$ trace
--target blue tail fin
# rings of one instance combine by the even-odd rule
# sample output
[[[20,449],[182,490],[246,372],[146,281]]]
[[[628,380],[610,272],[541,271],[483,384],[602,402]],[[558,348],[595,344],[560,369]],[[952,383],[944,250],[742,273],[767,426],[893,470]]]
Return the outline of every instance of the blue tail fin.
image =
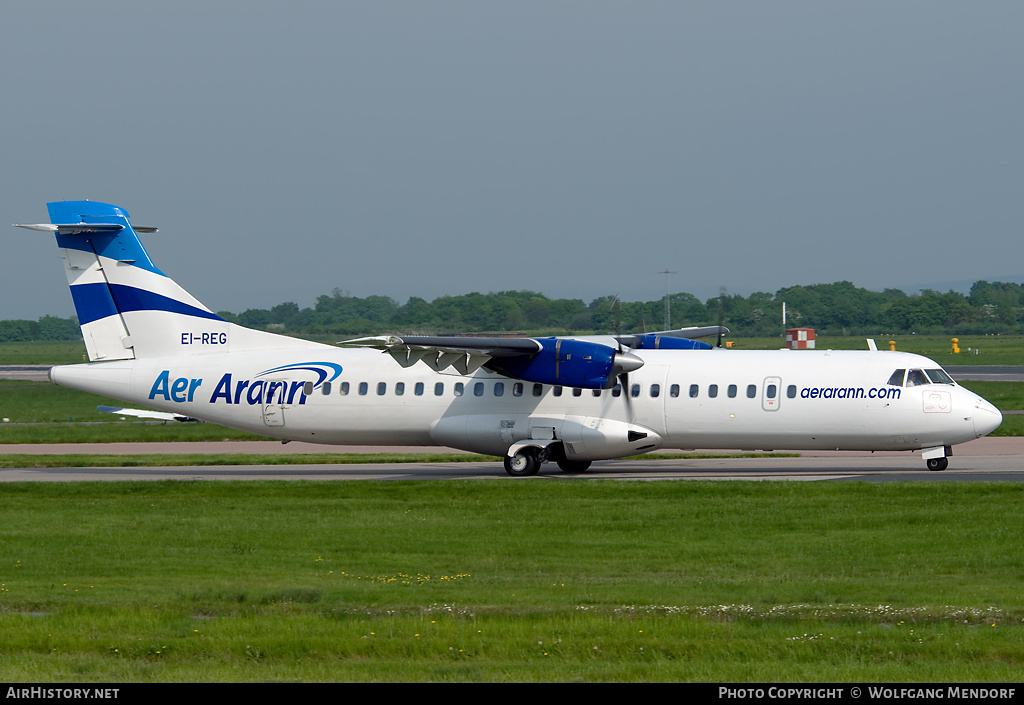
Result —
[[[155,228],[133,228],[126,210],[113,205],[89,201],[67,201],[47,204],[52,225],[20,226],[55,233],[90,360],[99,361],[198,354],[278,347],[308,347],[316,344],[244,328],[230,323],[211,311],[156,267],[137,236],[136,231],[151,232]]]

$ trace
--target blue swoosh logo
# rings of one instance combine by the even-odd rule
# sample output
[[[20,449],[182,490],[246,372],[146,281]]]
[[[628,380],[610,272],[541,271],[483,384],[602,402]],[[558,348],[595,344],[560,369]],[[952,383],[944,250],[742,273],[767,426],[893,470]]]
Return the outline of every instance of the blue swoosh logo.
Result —
[[[312,371],[319,376],[314,388],[319,388],[325,381],[329,381],[333,382],[342,372],[342,366],[335,363],[327,362],[304,362],[302,363],[295,363],[272,368],[258,374],[257,377],[285,371],[304,370]]]

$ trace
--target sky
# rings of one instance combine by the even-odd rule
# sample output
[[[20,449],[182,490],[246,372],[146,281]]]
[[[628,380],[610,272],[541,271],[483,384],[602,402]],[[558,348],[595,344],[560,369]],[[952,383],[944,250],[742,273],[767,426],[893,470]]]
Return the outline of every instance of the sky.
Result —
[[[137,224],[161,228],[142,238],[155,264],[214,311],[267,308],[289,300],[305,308],[333,290],[405,300],[479,291],[532,290],[557,298],[655,300],[668,288],[711,299],[723,285],[733,294],[844,280],[869,289],[960,288],[978,279],[1024,282],[1024,42],[1024,2],[930,0],[632,2],[265,1],[81,2],[6,0],[0,10],[0,223],[47,223],[46,201],[90,199],[121,205]],[[9,228],[3,239],[0,320],[75,313],[51,234]]]

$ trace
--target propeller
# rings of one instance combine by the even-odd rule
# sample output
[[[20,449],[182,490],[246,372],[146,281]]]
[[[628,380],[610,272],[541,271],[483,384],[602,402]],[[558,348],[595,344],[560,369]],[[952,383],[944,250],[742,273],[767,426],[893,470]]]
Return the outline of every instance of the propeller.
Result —
[[[643,361],[632,353],[627,351],[622,342],[619,298],[616,294],[612,303],[616,333],[617,351],[614,357],[613,368],[613,374],[618,378],[622,396],[624,397],[628,420],[632,421],[633,415],[630,395],[629,378],[629,373],[643,366]]]

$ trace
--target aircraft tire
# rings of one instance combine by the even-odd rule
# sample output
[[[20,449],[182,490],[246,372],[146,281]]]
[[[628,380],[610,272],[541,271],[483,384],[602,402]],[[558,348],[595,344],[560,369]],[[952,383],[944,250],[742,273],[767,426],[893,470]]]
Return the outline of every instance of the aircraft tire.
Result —
[[[503,461],[506,472],[511,476],[518,477],[524,477],[536,475],[539,470],[541,464],[539,458],[535,449],[529,448],[524,448],[517,453],[512,457],[505,456]]]
[[[562,458],[557,461],[558,466],[563,472],[572,474],[585,472],[591,466],[591,461],[579,461]]]
[[[947,469],[948,465],[948,459],[944,457],[940,458],[933,458],[926,461],[926,466],[929,471],[943,471]]]

